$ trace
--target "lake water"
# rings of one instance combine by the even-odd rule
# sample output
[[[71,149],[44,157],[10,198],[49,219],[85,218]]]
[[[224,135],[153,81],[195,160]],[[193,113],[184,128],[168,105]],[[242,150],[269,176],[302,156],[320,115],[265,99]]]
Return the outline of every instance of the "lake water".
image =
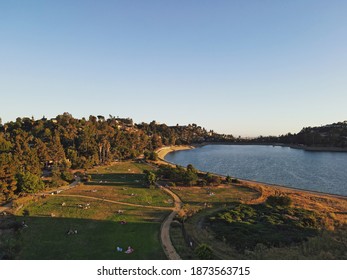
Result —
[[[339,152],[311,152],[287,147],[251,145],[207,145],[196,149],[180,151],[168,154],[165,159],[173,163],[185,166],[189,164],[193,164],[197,168],[201,170],[239,178],[252,180],[302,189],[342,195],[347,196],[347,153]]]

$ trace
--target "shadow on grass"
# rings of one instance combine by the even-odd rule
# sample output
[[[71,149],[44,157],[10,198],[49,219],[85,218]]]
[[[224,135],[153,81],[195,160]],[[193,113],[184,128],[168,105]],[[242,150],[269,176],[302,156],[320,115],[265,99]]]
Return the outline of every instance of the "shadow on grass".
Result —
[[[111,173],[109,174],[92,174],[92,181],[85,183],[85,185],[91,185],[112,186],[120,186],[124,187],[125,186],[141,188],[145,187],[144,182],[144,175],[142,174],[138,174],[116,173]]]
[[[118,222],[106,220],[98,220],[67,218],[56,218],[25,216],[15,216],[13,217],[18,227],[24,220],[27,227],[20,226],[16,234],[16,239],[19,244],[20,251],[15,257],[16,259],[33,260],[78,260],[121,259],[128,260],[165,259],[165,255],[162,250],[159,238],[160,222],[145,222],[141,223],[137,222],[122,224]],[[136,250],[131,254],[124,253],[129,245]],[[123,247],[123,252],[117,252],[116,247]],[[68,234],[69,230],[73,231],[77,230],[77,234]]]

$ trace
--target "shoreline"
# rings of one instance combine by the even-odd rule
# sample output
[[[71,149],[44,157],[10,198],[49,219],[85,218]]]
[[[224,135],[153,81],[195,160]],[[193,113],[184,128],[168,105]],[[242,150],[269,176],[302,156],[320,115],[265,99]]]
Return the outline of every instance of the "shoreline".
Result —
[[[257,142],[253,143],[243,142],[204,142],[200,143],[196,143],[191,145],[195,147],[200,147],[210,145],[251,145],[266,146],[287,147],[289,148],[302,150],[310,152],[347,152],[347,148],[337,147],[312,146],[308,146],[295,144],[271,143],[261,143]]]
[[[170,153],[178,151],[195,149],[195,146],[193,145],[180,145],[176,146],[167,146],[160,148],[155,151],[158,155],[158,159],[166,163],[173,165],[173,163],[169,162],[166,159],[165,161],[165,156]]]
[[[301,193],[305,193],[313,195],[317,195],[322,196],[347,200],[347,196],[336,194],[327,193],[318,191],[301,189],[299,188],[291,187],[263,182],[247,179],[232,177],[238,179],[241,183],[250,184],[255,184],[257,187],[269,189],[273,192],[274,191],[294,192]],[[163,163],[175,166],[177,165],[173,163],[165,160],[165,156],[170,153],[178,151],[194,149],[198,147],[202,147],[211,143],[206,143],[208,144],[198,145],[194,144],[190,146],[188,145],[172,146],[168,146],[161,148],[157,150],[159,161],[163,162]],[[227,176],[212,172],[208,173],[224,178]],[[200,170],[198,171],[202,173],[207,173]],[[231,145],[230,143],[226,145]]]

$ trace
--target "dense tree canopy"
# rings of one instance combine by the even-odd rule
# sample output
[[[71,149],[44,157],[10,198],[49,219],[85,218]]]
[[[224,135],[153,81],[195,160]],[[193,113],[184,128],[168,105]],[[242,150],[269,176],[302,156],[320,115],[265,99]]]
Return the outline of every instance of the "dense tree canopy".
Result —
[[[194,124],[185,126],[169,126],[155,122],[136,124],[130,119],[99,116],[91,116],[87,119],[77,119],[67,112],[49,120],[44,117],[38,121],[33,118],[18,118],[14,121],[0,125],[0,196],[7,199],[20,192],[34,192],[42,187],[41,175],[44,169],[49,169],[52,175],[51,186],[58,186],[62,179],[68,181],[72,178],[68,168],[90,168],[96,165],[105,164],[115,160],[130,159],[144,154],[147,159],[155,160],[157,156],[154,150],[164,145],[187,144],[209,141],[229,141],[233,137],[214,133]],[[185,179],[189,181],[195,181],[194,171]],[[34,185],[29,187],[29,181]]]

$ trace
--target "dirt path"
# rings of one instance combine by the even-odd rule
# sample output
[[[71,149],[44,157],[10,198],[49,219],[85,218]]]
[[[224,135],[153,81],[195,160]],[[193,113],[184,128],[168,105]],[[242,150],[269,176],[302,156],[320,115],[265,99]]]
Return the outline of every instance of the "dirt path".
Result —
[[[2,212],[9,211],[12,207],[12,202],[10,202],[1,206],[0,207],[0,214]]]
[[[122,202],[106,199],[89,196],[77,195],[59,194],[56,196],[65,197],[73,197],[90,199],[99,201],[103,202],[107,202],[115,204],[123,205],[128,206],[138,207],[154,209],[161,210],[165,210],[170,211],[168,210],[172,210],[175,208],[167,207],[154,206],[146,205],[134,204],[130,203]]]
[[[160,232],[162,246],[164,251],[166,255],[169,260],[181,260],[180,256],[179,256],[174,247],[172,244],[170,237],[170,226],[174,218],[180,210],[182,206],[182,202],[178,196],[170,190],[161,186],[157,184],[161,189],[169,194],[174,200],[175,206],[172,213],[166,218],[162,224],[161,229],[161,234]]]

